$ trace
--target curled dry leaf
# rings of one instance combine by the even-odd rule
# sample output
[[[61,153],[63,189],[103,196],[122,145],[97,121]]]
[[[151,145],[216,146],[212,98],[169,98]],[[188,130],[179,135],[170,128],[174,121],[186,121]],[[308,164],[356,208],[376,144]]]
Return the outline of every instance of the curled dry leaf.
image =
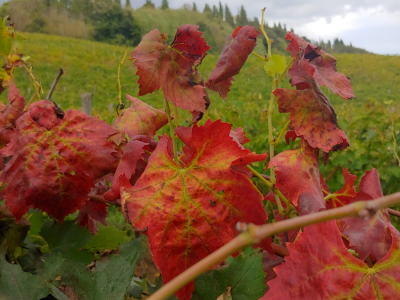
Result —
[[[206,83],[206,86],[210,89],[218,92],[224,100],[227,96],[232,84],[233,76],[237,75],[240,71],[247,59],[247,58],[254,49],[256,45],[256,39],[261,33],[252,26],[247,25],[242,27],[238,27],[231,36],[228,37],[223,48],[220,56],[216,65]]]
[[[163,135],[154,153],[150,156],[147,169],[132,188],[127,179],[121,183],[122,206],[125,217],[135,228],[146,229],[153,258],[162,275],[165,284],[182,272],[235,237],[237,232],[235,227],[238,221],[263,225],[268,217],[262,206],[262,196],[257,189],[248,178],[232,170],[231,165],[241,160],[248,162],[263,159],[265,155],[256,156],[246,149],[242,149],[230,136],[231,126],[220,121],[213,122],[209,120],[201,127],[186,128],[178,127],[175,132],[185,145],[179,164],[173,161],[171,140]],[[182,300],[190,299],[194,286],[193,281],[175,294]],[[266,238],[260,245],[272,253],[271,240]]]
[[[298,67],[306,71],[308,75],[314,78],[320,86],[324,85],[344,99],[350,99],[354,98],[354,93],[351,87],[350,80],[343,74],[336,71],[336,60],[335,58],[319,48],[307,42],[292,32],[288,32],[286,39],[291,41],[290,42],[287,48],[292,57],[296,57],[296,62],[289,71],[289,74],[292,78],[291,84],[296,86],[306,81],[302,78],[295,75],[298,71]]]

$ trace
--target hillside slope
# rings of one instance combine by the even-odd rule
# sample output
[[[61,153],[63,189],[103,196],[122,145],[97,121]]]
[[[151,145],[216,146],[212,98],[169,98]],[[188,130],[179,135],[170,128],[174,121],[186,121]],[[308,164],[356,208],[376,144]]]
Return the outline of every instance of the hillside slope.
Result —
[[[330,99],[338,115],[339,124],[346,132],[351,142],[351,147],[344,152],[332,153],[330,163],[323,171],[326,176],[336,167],[349,167],[351,171],[359,175],[361,171],[375,167],[380,171],[385,192],[396,191],[400,177],[400,169],[393,151],[393,136],[391,130],[392,119],[394,123],[394,134],[397,138],[397,145],[400,145],[400,56],[381,56],[370,54],[337,54],[338,70],[352,79],[352,84],[357,98],[346,102],[323,88]],[[95,42],[37,34],[28,33],[24,54],[30,55],[34,73],[42,83],[46,95],[60,67],[65,70],[53,96],[53,100],[61,105],[63,109],[73,108],[80,109],[81,104],[80,93],[93,93],[93,113],[110,122],[116,117],[115,108],[117,102],[116,97],[118,93],[117,80],[118,63],[121,59],[126,48]],[[216,93],[210,93],[211,101],[208,117],[215,119],[219,118],[236,126],[242,126],[250,139],[249,147],[258,153],[267,151],[267,120],[264,111],[267,107],[270,91],[270,80],[266,75],[259,60],[255,56],[250,56],[240,74],[236,76],[231,92],[225,103]],[[130,94],[137,97],[138,92],[137,77],[132,62],[126,59],[121,71],[121,81],[123,88],[123,95]],[[16,83],[27,100],[33,95],[32,82],[24,70],[16,69]],[[142,100],[162,110],[164,99],[161,92],[157,91],[151,94],[141,97]],[[207,55],[199,69],[206,79],[217,61],[217,55]],[[287,115],[278,116],[277,111],[274,117],[274,124],[277,128],[276,135],[287,120]],[[188,113],[180,112],[178,122],[183,125],[187,125],[191,119]],[[341,173],[339,168],[335,174],[339,180],[340,186]],[[288,148],[282,143],[278,148],[278,152]],[[289,87],[289,83],[284,79],[283,87]],[[6,98],[6,92],[1,95],[2,103]],[[399,146],[396,151],[400,153]]]

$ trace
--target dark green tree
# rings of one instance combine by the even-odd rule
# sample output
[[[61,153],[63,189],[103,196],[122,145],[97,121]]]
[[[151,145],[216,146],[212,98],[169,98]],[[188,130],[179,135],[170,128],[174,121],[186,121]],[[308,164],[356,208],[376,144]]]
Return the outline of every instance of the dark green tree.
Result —
[[[146,2],[142,7],[150,8],[155,9],[155,7],[154,3],[151,2],[151,0],[146,0]]]
[[[161,9],[164,10],[169,9],[169,7],[168,0],[162,0]]]
[[[126,0],[126,3],[125,8],[132,8],[130,1],[131,0]]]
[[[238,22],[237,26],[243,26],[248,24],[249,23],[247,18],[247,14],[245,10],[243,5],[242,5],[240,10],[239,19],[238,17]]]
[[[212,11],[209,5],[207,4],[205,4],[205,9],[204,7],[203,13],[212,13]]]
[[[225,6],[225,21],[229,24],[234,28],[235,28],[235,24],[234,19],[230,11],[228,6],[226,4]]]
[[[223,7],[221,1],[219,1],[219,12],[218,10],[219,15],[221,18],[222,20],[224,16],[224,14]]]
[[[193,3],[193,6],[192,11],[197,12],[198,11],[197,8],[196,3]]]
[[[120,5],[113,3],[97,2],[93,4],[93,11],[91,15],[92,24],[94,28],[93,33],[93,38],[98,41],[106,42],[112,44],[126,45],[127,44],[132,46],[137,44],[141,41],[140,27],[132,15],[131,11],[122,9]]]
[[[121,6],[121,0],[114,0],[114,3],[120,6]]]
[[[217,7],[214,5],[213,4],[212,15],[214,17],[218,17],[219,13]]]

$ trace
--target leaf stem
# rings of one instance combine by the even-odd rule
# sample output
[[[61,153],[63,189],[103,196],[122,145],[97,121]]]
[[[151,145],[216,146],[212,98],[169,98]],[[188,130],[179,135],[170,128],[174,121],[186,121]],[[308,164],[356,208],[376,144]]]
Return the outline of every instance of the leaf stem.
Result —
[[[24,67],[26,71],[27,71],[33,81],[33,85],[36,92],[35,91],[34,96],[38,96],[38,100],[41,100],[41,95],[43,95],[43,90],[41,85],[36,79],[32,72],[32,66],[28,69],[25,64]],[[24,111],[25,110],[26,110],[33,100],[35,98],[33,97],[34,98],[30,100],[28,104],[30,104],[25,107]]]
[[[101,202],[106,203],[112,205],[119,206],[120,208],[121,204],[120,201],[108,201],[101,195],[89,194],[88,196],[90,200],[97,202]]]
[[[393,138],[393,150],[395,157],[396,158],[398,162],[398,166],[400,167],[400,158],[397,153],[396,149],[397,147],[397,143],[395,134],[394,129],[394,119],[392,119],[391,133]]]
[[[264,57],[254,52],[251,52],[251,54],[252,54],[260,59],[264,61],[268,61],[269,60]]]
[[[127,55],[128,47],[129,46],[126,46],[126,50],[122,59],[119,63],[118,68],[117,79],[118,83],[119,93],[117,98],[119,102],[120,105],[122,105],[122,99],[121,95],[122,91],[122,86],[120,82],[120,73],[121,67],[123,64]]]
[[[266,39],[268,46],[268,51],[267,58],[269,59],[271,56],[271,46],[273,42],[268,36],[264,29],[264,15],[266,8],[263,8],[262,10],[262,14],[260,26],[260,29],[263,34],[265,39]]]
[[[172,122],[171,113],[170,107],[168,102],[165,98],[165,105],[168,122],[170,129],[170,133],[173,144],[173,148],[174,160],[178,165],[180,165],[178,156],[177,151],[177,143],[175,131],[174,127]]]
[[[287,71],[289,70],[293,63],[295,59],[295,57],[292,57],[291,61],[288,64],[285,69],[279,77],[276,82],[276,86],[278,86],[282,80]]]
[[[274,157],[274,145],[272,129],[272,115],[274,107],[273,105],[274,103],[274,96],[273,92],[274,92],[276,87],[275,82],[275,78],[273,78],[272,83],[272,87],[270,99],[269,106],[267,113],[268,121],[268,140],[270,148],[269,154],[270,160],[271,161]],[[275,178],[274,167],[270,167],[270,180],[273,185],[275,182]]]
[[[398,217],[400,218],[400,212],[396,210],[392,209],[388,209],[388,213],[393,216]]]
[[[335,197],[337,195],[333,194],[329,194],[323,198],[325,199],[323,200],[327,201]]]
[[[278,137],[273,143],[274,146],[278,145],[283,136],[286,132],[288,128],[288,127],[290,124],[291,120],[288,120],[284,127],[281,131]]]
[[[268,186],[269,189],[273,191],[276,195],[278,195],[280,199],[284,201],[288,208],[290,207],[290,202],[272,183],[267,180],[259,173],[253,168],[251,166],[247,165],[247,168],[258,178],[264,183]]]
[[[259,226],[251,224],[242,224],[238,223],[238,227],[245,229],[242,233],[220,248],[195,264],[162,287],[148,298],[148,300],[161,300],[165,299],[219,262],[223,260],[229,255],[238,251],[249,245],[258,243],[262,240],[272,235],[303,227],[314,224],[325,222],[330,220],[353,216],[359,216],[365,218],[373,216],[379,210],[400,203],[400,192],[369,201],[358,201],[342,207],[323,211],[277,222]]]

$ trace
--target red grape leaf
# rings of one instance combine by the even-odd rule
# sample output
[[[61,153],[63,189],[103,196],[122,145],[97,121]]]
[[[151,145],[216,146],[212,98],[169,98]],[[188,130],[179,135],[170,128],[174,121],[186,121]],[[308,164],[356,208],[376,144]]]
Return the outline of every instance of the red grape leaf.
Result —
[[[119,163],[112,182],[110,191],[106,192],[104,195],[105,199],[109,201],[114,201],[120,198],[120,189],[119,182],[120,176],[124,174],[126,178],[130,179],[135,172],[139,161],[144,161],[145,150],[145,146],[149,144],[140,141],[134,140],[130,140],[127,144],[125,148],[124,153]]]
[[[104,202],[94,201],[90,199],[87,199],[84,204],[81,208],[78,215],[77,220],[79,226],[83,227],[87,227],[92,234],[97,234],[97,221],[101,222],[103,225],[107,225],[105,220],[107,215],[107,209],[108,205]],[[97,195],[101,195],[105,193],[108,189],[106,181],[103,177],[95,182],[95,187],[91,189],[91,194]]]
[[[350,247],[356,251],[359,255],[360,259],[364,260],[369,256],[373,263],[377,261],[387,254],[392,243],[390,218],[387,210],[381,210],[372,217],[368,219],[363,219],[354,217],[344,218],[338,222],[343,234],[348,237]],[[383,196],[378,174],[375,168],[370,171],[367,171],[365,176],[361,180],[359,187],[359,191],[353,201],[372,200]]]
[[[373,167],[371,171],[366,171],[366,173],[362,178],[359,185],[359,190],[354,200],[355,201],[359,201],[376,199],[382,197],[383,197],[383,195],[379,177],[377,170]]]
[[[347,168],[342,168],[342,172],[344,179],[344,184],[343,188],[331,194],[326,184],[322,178],[321,183],[322,190],[330,195],[326,202],[327,209],[343,206],[351,203],[356,195],[356,192],[354,187],[354,183],[356,180],[356,175],[351,175]],[[323,195],[326,196],[328,195]]]
[[[371,268],[348,252],[342,241],[342,238],[335,221],[331,221],[306,227],[303,233],[300,233],[296,243],[287,245],[290,255],[285,258],[285,262],[274,269],[278,277],[269,282],[270,289],[261,300],[288,299],[390,299],[399,294],[400,270],[400,240],[399,235],[393,232],[393,243],[388,254]]]
[[[309,78],[312,88],[297,90],[279,88],[273,93],[278,99],[278,105],[280,113],[290,113],[290,119],[295,131],[298,136],[303,136],[312,147],[321,149],[325,152],[334,151],[339,149],[344,150],[349,144],[346,134],[339,128],[337,121],[336,114],[327,97],[322,92],[314,80]]]
[[[131,101],[131,107],[123,110],[122,111],[115,121],[112,127],[122,132],[124,132],[131,138],[137,135],[143,135],[154,136],[157,130],[158,130],[168,123],[168,119],[166,113],[160,110],[156,109],[140,100],[129,95],[126,95],[127,100]]]
[[[261,33],[252,26],[247,25],[235,30],[232,35],[228,37],[223,48],[220,56],[216,65],[206,83],[206,86],[210,89],[219,92],[220,96],[224,99],[226,98],[233,80],[233,76],[237,75],[240,71],[247,59],[247,58],[254,49],[256,45],[256,39]]]
[[[162,88],[165,98],[185,110],[206,112],[204,86],[193,84],[190,72],[193,65],[198,64],[205,57],[206,53],[210,48],[202,37],[202,33],[197,30],[199,26],[188,25],[179,26],[173,42],[169,46],[165,41],[168,37],[155,29],[143,37],[141,43],[131,52],[131,56],[138,70],[136,74],[139,76],[139,96],[151,93],[155,90]]]
[[[238,144],[243,145],[251,141],[248,139],[243,131],[243,128],[239,127],[238,126],[235,130],[231,130],[230,135]]]
[[[311,147],[308,143],[302,140],[302,147],[299,149],[283,151],[272,159],[268,165],[268,168],[275,167],[276,179],[276,186],[286,198],[290,200],[292,204],[300,210],[300,214],[304,214],[321,210],[325,208],[325,201],[320,186],[320,177],[318,159],[319,150]]]
[[[350,80],[343,74],[336,71],[336,60],[335,58],[319,48],[307,42],[292,32],[288,32],[286,39],[291,41],[286,49],[291,53],[292,57],[297,56],[296,60],[299,63],[295,63],[289,72],[289,76],[293,76],[296,72],[296,68],[299,67],[307,72],[309,76],[313,77],[317,81],[320,86],[324,85],[344,99],[350,99],[354,98],[354,93],[351,87]],[[299,81],[295,82],[292,82],[292,85],[296,85],[300,83]],[[300,54],[298,53],[302,50]]]
[[[31,105],[30,110],[18,119],[16,125],[16,133],[9,144],[1,151],[3,155],[13,157],[7,164],[0,177],[0,181],[8,184],[2,192],[6,204],[18,221],[30,206],[43,210],[60,221],[67,215],[81,208],[87,199],[87,195],[93,185],[93,181],[115,170],[117,161],[113,155],[116,151],[113,143],[107,140],[108,136],[116,132],[108,124],[93,117],[89,117],[83,113],[78,111],[68,110],[57,126],[55,120],[56,111],[53,102],[43,100]],[[38,124],[44,124],[48,127],[43,127]],[[54,128],[48,125],[54,123]],[[40,116],[36,113],[43,112]]]
[[[203,57],[199,59],[198,59],[192,67],[191,76],[191,81],[193,85],[199,85],[203,87],[205,86],[203,77],[202,77],[200,73],[197,69],[197,67],[201,62],[203,58]],[[195,124],[203,118],[204,112],[198,111],[194,110],[196,111],[191,111],[192,115],[192,120],[191,125]],[[208,92],[205,88],[204,90],[205,95],[204,97],[205,105],[206,111],[210,105],[210,100]]]
[[[105,221],[107,214],[107,204],[103,202],[93,201],[89,199],[83,204],[80,210],[77,219],[79,226],[83,227],[87,227],[89,231],[93,234],[97,234],[97,221],[101,222],[102,224],[106,225]]]
[[[125,180],[125,186],[120,179],[121,186],[122,208],[125,216],[132,226],[141,230],[146,228],[151,252],[155,263],[160,270],[164,284],[238,235],[235,227],[238,221],[257,224],[265,224],[267,216],[262,206],[262,196],[257,189],[248,178],[232,170],[231,165],[241,159],[247,162],[249,156],[254,157],[249,150],[241,148],[230,136],[231,126],[218,120],[214,122],[208,121],[200,128],[196,124],[190,129],[179,127],[175,130],[179,138],[184,142],[183,155],[180,159],[183,166],[177,165],[172,158],[172,144],[170,138],[162,136],[156,149],[150,157],[146,170],[133,187]],[[175,294],[182,300],[190,299],[194,286],[193,281]],[[262,241],[262,247],[272,253],[271,239]]]
[[[5,146],[10,140],[14,132],[16,120],[23,114],[25,103],[25,99],[21,96],[19,91],[16,87],[14,83],[10,82],[8,94],[8,101],[9,103],[1,108],[0,117],[0,147]]]

